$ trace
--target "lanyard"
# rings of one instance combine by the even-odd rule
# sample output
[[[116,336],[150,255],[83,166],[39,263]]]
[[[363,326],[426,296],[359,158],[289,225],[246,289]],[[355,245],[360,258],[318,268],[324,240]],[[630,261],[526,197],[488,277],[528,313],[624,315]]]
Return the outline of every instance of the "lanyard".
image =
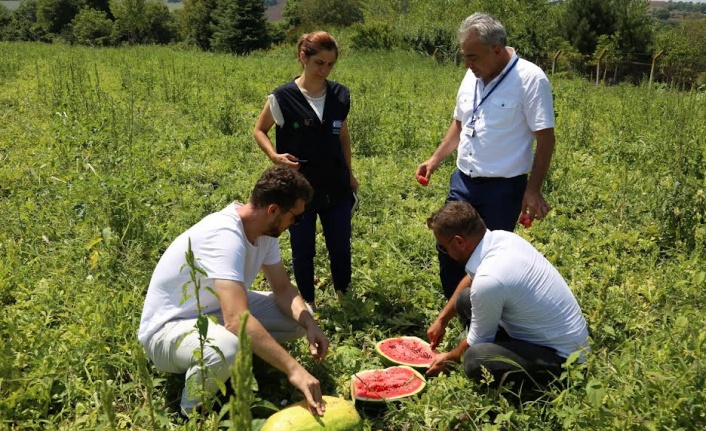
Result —
[[[500,76],[498,80],[488,93],[481,98],[480,102],[477,102],[477,98],[479,87],[479,80],[476,81],[476,87],[474,93],[474,106],[471,120],[468,125],[472,131],[472,135],[470,136],[475,136],[475,129],[476,115],[477,111],[484,101],[490,97],[490,96],[501,83],[518,62],[519,58],[520,57],[516,57],[512,63],[506,71]]]

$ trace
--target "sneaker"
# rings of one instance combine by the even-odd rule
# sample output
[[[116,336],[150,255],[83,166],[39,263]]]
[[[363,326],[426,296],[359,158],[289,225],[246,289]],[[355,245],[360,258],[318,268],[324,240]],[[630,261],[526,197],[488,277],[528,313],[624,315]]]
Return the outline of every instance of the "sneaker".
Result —
[[[188,411],[182,406],[180,404],[178,412],[180,418],[185,421],[185,422],[189,420],[191,414],[194,410],[193,408]],[[200,405],[196,407],[197,414],[201,414],[199,415],[203,416],[206,414],[205,409]]]

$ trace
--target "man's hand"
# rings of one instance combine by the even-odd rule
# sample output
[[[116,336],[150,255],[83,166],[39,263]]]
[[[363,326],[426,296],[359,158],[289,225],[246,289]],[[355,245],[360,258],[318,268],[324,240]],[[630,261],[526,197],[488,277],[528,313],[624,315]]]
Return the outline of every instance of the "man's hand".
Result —
[[[450,353],[438,353],[434,358],[430,366],[426,372],[426,375],[430,377],[434,377],[443,372],[445,372],[452,368],[456,362],[456,361],[452,359]]]
[[[325,413],[325,404],[323,400],[319,381],[305,370],[302,366],[298,366],[288,377],[291,384],[302,392],[309,406],[310,411],[314,414],[321,416]]]
[[[443,339],[446,331],[446,327],[440,319],[438,319],[427,329],[427,335],[431,345],[431,349],[434,350]]]
[[[418,166],[415,173],[415,176],[420,182],[425,181],[427,185],[433,172],[437,169],[438,165],[432,158],[430,158]],[[422,177],[424,180],[421,180]]]
[[[307,329],[307,337],[309,344],[309,349],[311,353],[313,358],[320,364],[325,358],[327,354],[329,345],[329,341],[325,335],[317,325],[311,325],[311,327]]]
[[[524,194],[521,209],[522,207],[522,213],[527,213],[533,219],[541,219],[545,217],[551,209],[551,206],[546,201],[541,193],[528,190],[526,190]]]

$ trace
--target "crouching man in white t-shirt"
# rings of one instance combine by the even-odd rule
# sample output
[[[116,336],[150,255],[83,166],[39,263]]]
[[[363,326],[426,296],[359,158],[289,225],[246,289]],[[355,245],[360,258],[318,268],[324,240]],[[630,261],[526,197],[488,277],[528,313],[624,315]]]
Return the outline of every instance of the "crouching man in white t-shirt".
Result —
[[[448,361],[459,362],[463,357],[463,366],[468,378],[482,380],[484,367],[493,375],[495,382],[532,380],[538,383],[545,383],[562,373],[562,365],[573,352],[580,351],[579,362],[583,362],[589,349],[587,326],[579,305],[565,281],[553,265],[527,241],[514,233],[503,231],[489,231],[475,209],[467,202],[453,201],[448,203],[427,220],[428,227],[433,231],[439,250],[465,266],[466,273],[449,302],[428,330],[428,335],[433,348],[442,340],[449,321],[457,315],[468,328],[468,337],[450,352],[438,354],[426,374],[433,376],[444,370]]]
[[[320,363],[327,354],[329,341],[313,319],[312,313],[291,283],[281,260],[277,236],[297,222],[313,195],[313,190],[304,177],[295,170],[281,166],[275,166],[265,171],[255,185],[247,204],[232,203],[222,210],[207,216],[178,237],[163,254],[154,272],[148,289],[142,314],[138,337],[157,369],[167,372],[186,374],[187,383],[194,378],[199,387],[205,375],[207,389],[215,394],[219,388],[215,379],[225,382],[230,376],[230,367],[234,362],[239,343],[237,336],[240,316],[246,311],[251,312],[246,329],[251,338],[253,353],[286,374],[290,382],[303,393],[312,412],[321,415],[325,411],[319,381],[284,350],[280,343],[307,336],[312,356]],[[197,274],[201,284],[199,291],[200,306],[203,314],[215,317],[217,324],[209,320],[207,341],[203,359],[209,372],[202,373],[195,354],[199,349],[199,335],[195,327],[198,314],[193,284],[185,257],[190,242],[197,265],[206,275]],[[200,403],[199,397],[188,393],[185,386],[181,399],[182,414],[189,415]],[[249,291],[260,270],[264,273],[273,292]]]

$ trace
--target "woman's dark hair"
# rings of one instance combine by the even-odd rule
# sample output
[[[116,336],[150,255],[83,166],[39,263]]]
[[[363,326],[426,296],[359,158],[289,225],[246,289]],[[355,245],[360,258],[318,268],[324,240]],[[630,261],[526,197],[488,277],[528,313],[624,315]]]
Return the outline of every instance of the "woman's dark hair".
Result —
[[[335,52],[337,59],[338,57],[338,46],[336,40],[328,33],[324,31],[317,31],[304,34],[299,38],[297,46],[298,53],[303,52],[308,57],[315,55],[321,51],[326,51],[331,50]]]
[[[250,203],[256,208],[263,208],[271,204],[275,204],[285,211],[294,207],[299,198],[308,204],[311,200],[314,192],[311,186],[302,174],[295,170],[281,165],[276,165],[265,170],[256,183],[252,191],[250,198]]]

